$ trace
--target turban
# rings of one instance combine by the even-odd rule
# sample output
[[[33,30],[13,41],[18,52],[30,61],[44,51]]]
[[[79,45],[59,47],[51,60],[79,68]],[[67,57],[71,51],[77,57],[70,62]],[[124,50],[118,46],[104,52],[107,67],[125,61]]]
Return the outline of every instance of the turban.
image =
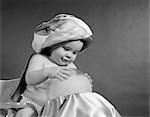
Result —
[[[90,44],[93,42],[92,33],[92,32],[89,26],[82,20],[72,15],[64,14],[58,14],[60,15],[56,15],[52,20],[45,22],[41,23],[35,30],[34,34],[34,38],[32,42],[32,46],[33,50],[37,53],[40,53],[43,48],[49,47],[53,45],[67,41],[71,41],[80,40],[84,42],[84,50]]]

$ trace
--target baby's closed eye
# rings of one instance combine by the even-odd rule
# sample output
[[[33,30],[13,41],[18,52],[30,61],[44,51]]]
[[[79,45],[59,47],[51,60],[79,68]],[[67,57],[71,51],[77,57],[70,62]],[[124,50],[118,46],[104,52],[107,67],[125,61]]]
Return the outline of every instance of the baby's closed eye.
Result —
[[[62,47],[65,48],[63,49],[67,51],[71,50],[71,48],[66,46]]]

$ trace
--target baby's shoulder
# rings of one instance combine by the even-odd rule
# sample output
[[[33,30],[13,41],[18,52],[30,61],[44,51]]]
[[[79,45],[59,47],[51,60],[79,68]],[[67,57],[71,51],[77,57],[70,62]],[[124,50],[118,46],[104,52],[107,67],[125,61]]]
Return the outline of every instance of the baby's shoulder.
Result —
[[[47,64],[53,64],[46,56],[39,54],[35,54],[35,56],[34,54],[30,60],[30,63],[40,64],[44,64],[42,65]]]
[[[35,59],[43,63],[44,68],[52,67],[56,67],[57,65],[49,59],[47,59],[49,58],[45,56],[40,54],[33,55],[36,56],[32,59],[36,58]]]
[[[57,66],[49,60],[46,56],[39,54],[35,54],[35,56],[34,54],[30,60],[28,68],[28,71],[40,69],[47,68],[55,66]]]
[[[48,61],[48,58],[45,56],[40,54],[36,54],[32,56],[31,60],[45,62],[43,61]]]

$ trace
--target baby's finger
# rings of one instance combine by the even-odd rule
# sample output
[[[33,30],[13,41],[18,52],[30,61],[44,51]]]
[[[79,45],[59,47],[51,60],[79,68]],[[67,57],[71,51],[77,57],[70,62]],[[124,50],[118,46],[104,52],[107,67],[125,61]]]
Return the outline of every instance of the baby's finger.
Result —
[[[67,75],[59,72],[56,76],[57,78],[63,81],[64,80],[66,80],[70,77]]]
[[[57,75],[56,78],[60,80],[61,81],[63,81],[65,79],[63,78],[62,77]]]
[[[73,69],[65,67],[61,67],[62,70],[70,71],[73,70]]]
[[[71,71],[67,69],[61,69],[60,72],[62,74],[69,76],[71,75]]]

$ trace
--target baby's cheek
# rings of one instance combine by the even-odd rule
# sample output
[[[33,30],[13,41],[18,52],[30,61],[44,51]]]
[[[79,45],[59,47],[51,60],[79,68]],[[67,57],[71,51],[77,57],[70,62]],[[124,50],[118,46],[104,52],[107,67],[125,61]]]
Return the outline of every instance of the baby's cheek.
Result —
[[[75,55],[72,60],[73,63],[77,57],[77,55]]]

